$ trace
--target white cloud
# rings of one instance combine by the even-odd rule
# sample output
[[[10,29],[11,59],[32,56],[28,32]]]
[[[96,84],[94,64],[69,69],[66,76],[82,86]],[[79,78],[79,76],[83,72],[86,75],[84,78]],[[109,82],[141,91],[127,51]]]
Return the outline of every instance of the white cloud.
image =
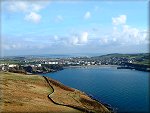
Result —
[[[112,29],[112,32],[106,33],[109,35],[101,35],[99,39],[99,44],[102,45],[111,45],[115,46],[124,45],[130,46],[137,45],[145,45],[149,43],[148,33],[147,30],[141,29],[134,27],[131,26],[126,23],[126,18],[128,18],[124,15],[117,17],[118,18],[114,18],[113,17],[112,22],[114,25]],[[98,34],[97,36],[99,37]]]
[[[44,7],[38,4],[32,4],[32,10],[36,12],[40,11],[40,10]]]
[[[108,45],[110,42],[111,41],[109,35],[104,35],[106,36],[102,36],[99,40],[99,43],[102,45]]]
[[[123,43],[124,44],[128,45],[132,45],[147,44],[148,42],[148,33],[146,32],[141,32],[144,31],[137,28],[132,27],[128,25],[123,25],[120,27],[116,27],[113,31],[111,36],[109,37],[112,37],[112,41],[117,42],[119,44]]]
[[[101,38],[100,41],[101,44],[107,44],[108,42],[108,38],[104,37],[105,38]]]
[[[126,23],[126,19],[127,19],[126,15],[121,15],[118,17],[112,18],[112,23],[115,25],[125,24]]]
[[[57,40],[60,38],[56,35],[54,35],[54,40],[58,41]]]
[[[87,11],[84,16],[84,19],[89,19],[91,17],[91,13],[88,11]]]
[[[148,32],[142,32],[145,31],[140,29],[127,25],[126,23],[126,19],[127,19],[126,15],[119,15],[121,16],[112,19],[112,23],[115,25],[122,25],[120,26],[114,26],[112,34],[113,35],[109,37],[112,37],[112,40],[116,42],[117,40],[118,44],[121,44],[132,45],[147,44],[148,42]]]
[[[137,38],[139,35],[139,30],[137,28],[133,28],[127,25],[124,25],[123,28],[123,33],[128,35],[134,38]]]
[[[19,43],[12,43],[10,44],[2,44],[2,46],[3,50],[7,50],[18,49],[22,48],[21,44]]]
[[[88,32],[84,32],[80,35],[73,35],[71,40],[71,44],[76,45],[83,45],[87,43],[88,41]]]
[[[26,12],[28,8],[28,6],[27,2],[21,1],[16,2],[12,1],[14,2],[10,2],[10,5],[9,3],[7,7],[9,8],[7,9],[13,12],[16,12],[21,11]]]
[[[49,1],[43,1],[45,2],[39,1],[34,2],[36,1],[32,2],[34,1],[17,1],[11,0],[13,1],[6,2],[6,4],[5,4],[8,10],[14,12],[33,12],[33,11],[37,12],[41,10],[42,8],[46,7],[47,4],[49,4]]]
[[[112,40],[115,42],[118,40],[114,37]]]
[[[47,6],[48,3],[49,5],[49,1],[43,1],[45,2],[39,1],[34,2],[32,1],[10,1],[5,3],[6,9],[7,9],[11,12],[15,12],[13,13],[17,12],[22,13],[26,16],[25,17],[24,16],[25,20],[30,21],[36,23],[38,23],[41,19],[42,16],[41,16],[39,12],[45,7]]]
[[[86,43],[88,40],[88,32],[83,32],[80,38],[79,39],[80,43]]]
[[[36,23],[38,23],[41,19],[41,15],[38,14],[34,12],[31,12],[25,16],[25,20],[30,21]]]
[[[79,43],[79,38],[75,36],[74,36],[71,42],[73,45],[78,45]]]

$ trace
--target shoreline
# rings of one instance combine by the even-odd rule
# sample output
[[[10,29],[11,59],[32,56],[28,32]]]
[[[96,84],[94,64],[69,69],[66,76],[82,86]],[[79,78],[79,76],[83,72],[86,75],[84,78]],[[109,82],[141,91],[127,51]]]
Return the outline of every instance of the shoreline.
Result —
[[[6,95],[5,106],[4,113],[5,111],[7,112],[12,111],[13,108],[15,112],[17,112],[21,110],[21,112],[34,112],[32,111],[45,112],[64,112],[65,109],[67,113],[70,109],[70,113],[82,112],[91,113],[103,112],[107,112],[111,113],[112,111],[109,110],[104,104],[89,97],[87,94],[80,90],[67,86],[56,80],[45,76],[37,75],[30,76],[28,75],[12,73],[8,72],[4,72],[2,75],[8,77],[5,77],[5,81],[7,80],[11,80],[11,84],[7,83],[6,85],[4,84],[5,87],[9,86],[11,90],[8,90],[15,96],[13,101],[10,95]],[[21,103],[17,104],[17,101],[19,97]],[[18,84],[24,84],[19,87],[18,87]],[[14,87],[15,89],[16,87],[15,91],[19,92],[18,93],[14,92]],[[16,84],[16,77],[18,81]],[[45,106],[48,108],[50,109],[45,109]],[[36,102],[40,102],[37,105]],[[4,91],[6,89],[4,88],[3,88]],[[45,105],[43,108],[43,104]],[[22,92],[19,91],[22,90]],[[24,81],[21,80],[23,79]],[[43,90],[40,89],[42,88]],[[31,97],[29,96],[32,95]],[[25,99],[23,98],[26,97]],[[37,107],[34,106],[36,105]]]
[[[91,65],[87,66],[67,66],[63,67],[64,69],[71,68],[86,68],[99,67],[116,67],[116,68],[120,65]]]
[[[111,105],[104,102],[102,102],[99,100],[95,98],[91,95],[86,92],[83,92],[83,91],[76,88],[73,88],[74,89],[79,91],[91,98],[93,100],[94,100],[100,104],[101,104],[105,107],[112,113],[116,113],[116,108],[113,108]],[[83,111],[90,112],[90,111],[83,108],[82,108],[75,106],[70,105],[60,104],[54,101],[53,100],[53,98],[52,100],[50,96],[51,94],[48,95],[48,96],[50,100],[54,102],[56,104],[70,107]],[[47,77],[45,76],[43,76],[51,87],[52,87],[54,93],[54,89],[50,84]],[[61,87],[62,86],[63,88],[63,85],[62,83],[58,81]],[[64,86],[65,86],[69,88],[72,88],[72,87],[65,85]],[[55,80],[54,82],[56,82]]]
[[[84,93],[94,100],[100,103],[106,107],[107,109],[111,111],[111,113],[117,113],[117,108],[113,107],[109,104],[105,102],[103,102],[95,98],[93,95],[86,92],[84,92]]]
[[[67,66],[63,67],[63,69],[74,68],[96,68],[94,67],[101,68],[110,68],[108,67],[112,68],[116,68],[117,70],[124,69],[132,70],[137,71],[146,72],[150,72],[150,70],[144,70],[138,69],[134,67],[130,68],[132,67],[126,67],[119,65],[91,65],[87,66]],[[56,70],[55,72],[57,72]]]

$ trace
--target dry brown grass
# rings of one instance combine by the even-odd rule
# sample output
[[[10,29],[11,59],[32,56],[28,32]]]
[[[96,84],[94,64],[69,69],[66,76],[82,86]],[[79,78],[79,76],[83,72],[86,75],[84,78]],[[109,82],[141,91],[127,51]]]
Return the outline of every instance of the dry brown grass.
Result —
[[[53,113],[71,113],[92,112],[99,113],[104,112],[109,112],[107,108],[100,103],[92,99],[84,93],[80,91],[66,86],[55,80],[48,78],[45,79],[44,77],[37,75],[28,75],[15,73],[5,72],[0,72],[0,88],[1,92],[0,101],[0,112],[12,112],[16,113],[19,112],[33,113],[31,112],[42,113],[46,112]],[[49,94],[49,99],[48,97]]]
[[[15,112],[13,113],[20,112],[27,112],[31,113],[32,112],[39,112],[60,113],[58,112],[65,113],[78,113],[81,112],[77,110],[69,107],[61,106],[55,104],[49,100],[47,96],[52,92],[52,90],[49,86],[45,81],[45,80],[42,76],[34,75],[27,75],[14,73],[4,72],[6,73],[2,72],[4,73],[0,73],[0,78],[1,100],[0,107],[1,105],[1,112]]]
[[[53,80],[49,78],[47,78],[49,82],[49,83],[54,89],[54,93],[53,93],[50,95],[49,95],[52,100],[57,103],[60,104],[68,106],[74,107],[78,109],[80,109],[84,111],[85,110],[87,112],[92,112],[99,113],[103,112],[107,113],[105,112],[110,112],[105,106],[98,102],[92,99],[84,93],[78,90],[71,88],[65,86],[61,84],[57,81]]]
[[[64,90],[74,92],[75,90],[75,89],[68,87],[57,81],[52,79],[49,79],[49,82],[53,84],[53,85],[58,87]]]

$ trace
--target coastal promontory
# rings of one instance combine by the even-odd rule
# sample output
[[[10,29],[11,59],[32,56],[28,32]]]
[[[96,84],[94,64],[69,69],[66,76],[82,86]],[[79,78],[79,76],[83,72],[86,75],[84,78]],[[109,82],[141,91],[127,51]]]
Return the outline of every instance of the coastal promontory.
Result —
[[[83,92],[73,88],[68,87],[57,81],[47,77],[38,75],[29,75],[16,73],[6,72],[0,72],[0,90],[1,88],[0,97],[0,112],[5,112],[3,113],[10,112],[27,112],[29,113],[38,112],[61,113],[83,113],[81,112],[88,113],[93,113],[110,112],[107,107],[106,107],[101,103],[93,99]]]

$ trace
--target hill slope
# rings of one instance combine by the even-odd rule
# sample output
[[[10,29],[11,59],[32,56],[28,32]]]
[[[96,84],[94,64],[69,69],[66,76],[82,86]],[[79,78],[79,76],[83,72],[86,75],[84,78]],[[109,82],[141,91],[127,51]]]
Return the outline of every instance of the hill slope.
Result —
[[[60,113],[58,112],[67,113],[72,113],[93,112],[98,112],[96,113],[103,112],[109,112],[109,110],[104,106],[100,103],[94,100],[89,97],[84,93],[78,90],[65,86],[57,81],[54,80],[46,77],[44,77],[37,75],[27,75],[15,73],[5,72],[0,72],[0,76],[1,102],[0,101],[1,108],[0,108],[2,112],[41,112]]]

